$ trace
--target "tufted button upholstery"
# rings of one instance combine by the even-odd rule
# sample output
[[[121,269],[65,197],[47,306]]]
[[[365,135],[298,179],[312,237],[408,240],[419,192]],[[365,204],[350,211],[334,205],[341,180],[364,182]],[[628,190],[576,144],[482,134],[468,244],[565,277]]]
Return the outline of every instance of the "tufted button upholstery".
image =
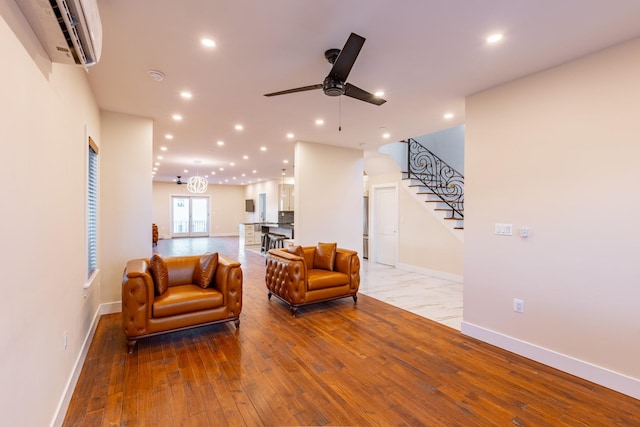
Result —
[[[288,303],[294,316],[298,306],[316,302],[352,296],[356,300],[360,282],[360,264],[357,252],[340,248],[336,249],[333,271],[313,268],[316,247],[310,246],[302,248],[305,257],[297,255],[286,250],[273,249],[269,251],[266,261],[265,282],[269,296],[274,295]]]
[[[129,351],[131,353],[137,339],[177,330],[214,323],[233,321],[238,327],[242,304],[242,287],[243,277],[240,263],[218,253],[218,263],[211,284],[204,289],[193,283],[193,271],[200,262],[200,256],[164,257],[168,271],[168,290],[162,295],[155,295],[153,278],[149,271],[149,259],[138,259],[129,261],[123,273],[122,286],[122,327],[128,341]]]

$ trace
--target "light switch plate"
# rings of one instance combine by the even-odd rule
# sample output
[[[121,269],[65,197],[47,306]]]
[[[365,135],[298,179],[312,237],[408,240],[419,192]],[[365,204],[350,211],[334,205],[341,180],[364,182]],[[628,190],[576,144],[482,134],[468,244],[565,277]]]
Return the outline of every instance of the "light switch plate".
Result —
[[[512,224],[504,224],[499,223],[495,224],[495,235],[511,236],[513,228]]]

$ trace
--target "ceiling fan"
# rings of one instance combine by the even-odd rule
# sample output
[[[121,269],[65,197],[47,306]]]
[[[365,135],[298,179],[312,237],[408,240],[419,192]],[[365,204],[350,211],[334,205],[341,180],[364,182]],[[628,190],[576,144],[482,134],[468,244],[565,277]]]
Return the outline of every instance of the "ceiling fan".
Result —
[[[177,176],[177,179],[176,184],[180,185],[185,184],[187,184],[187,182],[185,182],[181,181],[181,176]]]
[[[337,96],[344,95],[350,97],[376,105],[381,105],[387,101],[349,83],[345,82],[366,39],[354,33],[351,33],[342,50],[338,49],[330,49],[325,52],[325,58],[333,65],[328,75],[322,84],[317,84],[265,94],[268,97],[312,90],[318,89],[322,89],[325,94],[329,96]]]

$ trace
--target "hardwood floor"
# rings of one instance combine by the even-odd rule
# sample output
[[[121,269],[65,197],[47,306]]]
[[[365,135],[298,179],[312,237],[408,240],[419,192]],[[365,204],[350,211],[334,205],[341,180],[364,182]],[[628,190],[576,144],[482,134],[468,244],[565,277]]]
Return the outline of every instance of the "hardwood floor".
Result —
[[[301,308],[294,319],[286,306],[276,299],[268,302],[264,279],[264,257],[237,247],[237,238],[207,238],[160,241],[157,249],[162,255],[199,253],[215,249],[242,261],[244,275],[243,306],[239,331],[231,323],[200,328],[139,341],[133,355],[127,354],[125,337],[120,329],[120,314],[102,316],[64,421],[65,426],[259,426],[263,425],[456,426],[591,426],[640,425],[640,401],[464,336],[456,330],[361,294],[355,306],[351,298]]]

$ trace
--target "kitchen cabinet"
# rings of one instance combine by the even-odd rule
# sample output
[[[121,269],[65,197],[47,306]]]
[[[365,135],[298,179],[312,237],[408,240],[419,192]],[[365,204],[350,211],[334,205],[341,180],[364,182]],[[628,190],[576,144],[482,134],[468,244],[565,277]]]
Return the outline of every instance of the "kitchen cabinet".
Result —
[[[240,246],[253,245],[260,245],[262,235],[261,228],[259,224],[249,223],[244,223],[239,225],[239,240]]]
[[[279,184],[279,211],[294,211],[294,184]]]

